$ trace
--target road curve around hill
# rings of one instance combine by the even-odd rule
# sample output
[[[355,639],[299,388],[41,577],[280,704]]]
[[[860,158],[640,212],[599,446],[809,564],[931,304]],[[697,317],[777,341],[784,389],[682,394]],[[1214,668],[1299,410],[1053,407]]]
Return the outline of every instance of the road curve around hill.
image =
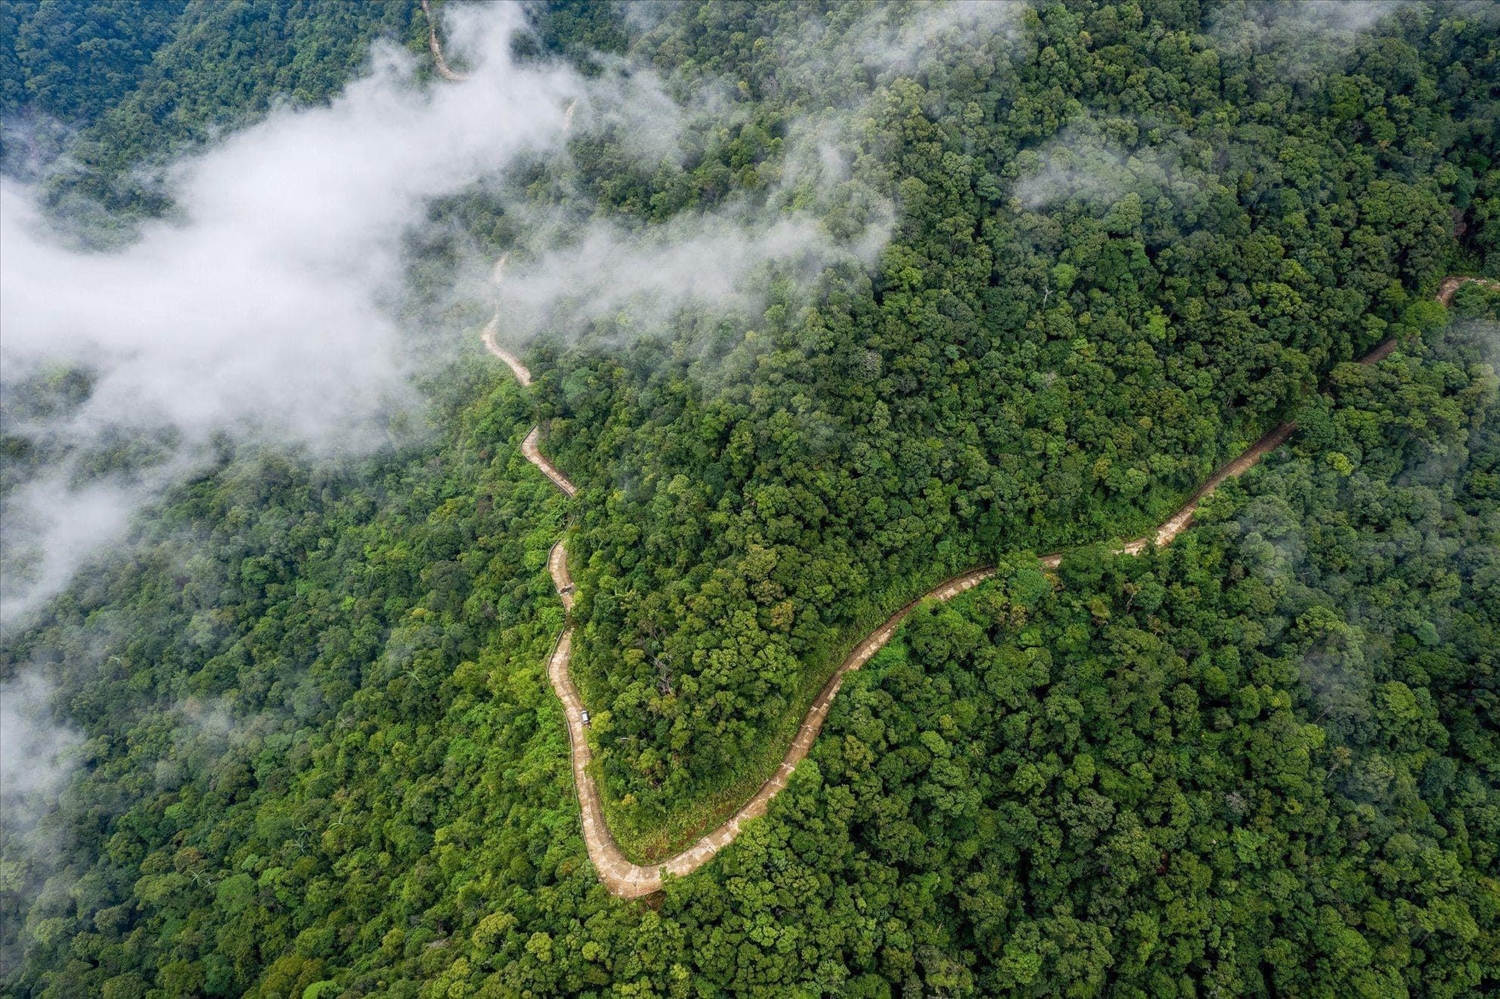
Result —
[[[867,664],[891,639],[903,621],[926,600],[948,600],[993,576],[993,567],[980,567],[946,580],[895,612],[853,648],[814,699],[776,772],[729,819],[682,852],[658,864],[636,865],[623,855],[605,821],[596,784],[588,768],[591,761],[583,704],[569,671],[573,626],[574,586],[568,569],[565,541],[559,540],[549,552],[548,568],[569,619],[554,648],[548,666],[549,681],[563,706],[571,747],[571,760],[587,851],[604,885],[615,895],[631,899],[660,891],[664,874],[683,876],[696,870],[737,837],[744,822],[764,815],[771,799],[785,787],[796,766],[809,753],[846,674]],[[1186,503],[1150,536],[1134,539],[1112,549],[1115,553],[1139,554],[1151,545],[1166,546],[1191,525],[1197,506],[1226,481],[1243,474],[1290,438],[1297,428],[1295,422],[1284,422],[1264,435],[1242,454],[1213,473],[1189,498]],[[540,426],[533,426],[521,444],[524,456],[570,499],[578,488],[540,452]],[[529,368],[497,342],[502,317],[498,311],[481,332],[481,341],[489,352],[506,364],[522,387],[533,383]],[[429,45],[438,75],[453,82],[467,79],[447,65],[427,0],[420,0],[429,25]],[[1443,280],[1436,297],[1446,307],[1463,283],[1474,281],[1500,290],[1500,281],[1451,275]],[[1393,337],[1377,345],[1358,362],[1372,365],[1388,356],[1398,345]],[[1040,557],[1043,567],[1058,568],[1064,556],[1059,552]],[[499,286],[508,255],[502,255],[494,265],[493,280]],[[563,130],[570,129],[575,105],[570,103],[564,113]]]
[[[584,706],[569,671],[573,628],[570,620],[556,644],[548,664],[549,680],[564,709],[570,742],[573,774],[580,802],[585,843],[591,860],[607,888],[620,897],[634,898],[661,890],[663,874],[684,875],[696,870],[737,837],[744,822],[764,814],[772,798],[784,788],[797,764],[806,756],[816,738],[846,673],[864,665],[889,641],[906,617],[926,599],[947,600],[992,576],[994,570],[986,566],[949,579],[898,610],[854,648],[815,698],[775,774],[727,821],[682,852],[658,864],[646,866],[631,863],[620,850],[605,822],[597,786],[588,769],[592,758],[584,718]],[[524,455],[570,498],[578,490],[539,450],[540,427],[532,426],[522,444]],[[566,611],[570,613],[575,599],[564,540],[556,543],[549,553],[548,568]],[[505,363],[523,386],[531,383],[530,371],[495,339],[498,315],[480,335],[487,350]]]
[[[597,787],[589,768],[591,757],[582,701],[568,669],[574,629],[569,621],[558,641],[548,665],[549,680],[564,709],[570,739],[573,774],[581,808],[584,837],[589,856],[606,888],[620,897],[635,898],[661,890],[664,874],[682,876],[697,870],[737,837],[744,823],[765,814],[771,799],[784,788],[797,765],[807,755],[847,674],[865,665],[891,638],[908,615],[926,600],[947,600],[993,576],[993,568],[980,567],[947,580],[897,611],[855,646],[815,698],[776,772],[726,821],[684,851],[658,864],[637,865],[622,854],[605,821]],[[1191,524],[1198,505],[1224,482],[1243,474],[1292,436],[1297,424],[1286,421],[1267,433],[1245,452],[1213,473],[1178,511],[1149,536],[1130,540],[1112,550],[1137,555],[1151,545],[1166,546]],[[524,455],[570,498],[578,489],[539,451],[540,427],[533,426],[523,442]],[[530,371],[495,339],[501,322],[498,312],[481,334],[485,348],[509,367],[521,385],[531,385]],[[548,567],[565,608],[570,613],[575,599],[563,540],[551,549]],[[1447,306],[1460,285],[1475,278],[1447,278],[1441,286],[1437,299]],[[1387,357],[1398,344],[1389,338],[1359,360],[1370,365]],[[1055,568],[1061,564],[1062,552],[1041,557],[1044,567]],[[494,269],[497,284],[505,261],[503,256]],[[1500,282],[1483,281],[1488,285],[1500,288]]]
[[[813,700],[776,772],[726,821],[685,850],[655,865],[633,864],[619,848],[605,820],[596,783],[588,768],[592,760],[583,706],[569,668],[573,629],[569,618],[548,663],[549,681],[563,706],[570,741],[572,769],[580,804],[584,838],[589,856],[606,888],[620,897],[634,898],[660,891],[664,874],[683,876],[698,869],[737,837],[744,822],[764,815],[771,799],[785,787],[794,769],[808,753],[847,674],[867,663],[887,643],[911,611],[927,600],[947,600],[993,576],[993,568],[981,567],[950,578],[901,608],[855,646]],[[1224,482],[1243,474],[1292,436],[1297,424],[1286,421],[1264,435],[1242,454],[1213,473],[1189,498],[1186,503],[1150,536],[1129,540],[1112,551],[1137,555],[1151,545],[1166,546],[1191,525],[1197,506]],[[524,456],[571,499],[578,489],[540,450],[541,426],[533,426],[521,444]],[[506,364],[522,387],[533,383],[529,369],[497,341],[502,317],[498,311],[481,332],[481,340],[489,352]],[[548,567],[567,613],[571,614],[574,598],[564,541],[558,541],[549,554]],[[1479,278],[1450,277],[1443,280],[1436,298],[1446,306],[1463,282],[1478,281],[1496,288],[1500,283]],[[1389,338],[1359,360],[1370,365],[1388,356],[1398,344]],[[447,69],[434,30],[430,39],[439,74],[448,79],[462,78]],[[1041,557],[1043,566],[1054,569],[1061,564],[1062,552]],[[501,282],[507,256],[497,259],[492,275],[497,286]],[[571,104],[563,128],[571,124]]]

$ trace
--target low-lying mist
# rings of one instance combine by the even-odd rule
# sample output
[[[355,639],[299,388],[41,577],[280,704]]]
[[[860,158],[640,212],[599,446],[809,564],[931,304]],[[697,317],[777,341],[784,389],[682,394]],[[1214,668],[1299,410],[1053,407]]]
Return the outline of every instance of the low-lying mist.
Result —
[[[422,360],[403,350],[398,308],[403,291],[403,243],[428,203],[501,170],[518,154],[543,152],[561,145],[565,110],[581,89],[580,77],[557,65],[515,63],[508,55],[521,18],[513,8],[495,6],[454,21],[476,71],[463,83],[419,87],[412,56],[388,46],[376,47],[370,72],[325,108],[278,112],[168,171],[178,217],[143,223],[137,241],[117,253],[74,250],[48,229],[32,190],[6,181],[0,189],[0,315],[5,383],[12,386],[40,372],[72,366],[91,372],[93,389],[85,400],[42,422],[8,419],[7,434],[46,432],[67,456],[5,496],[7,566],[1,608],[7,624],[64,585],[81,560],[118,532],[138,505],[201,460],[215,433],[297,447],[322,455],[356,454],[384,444],[386,416],[415,402],[409,375]],[[170,440],[170,452],[139,468],[93,473],[80,465],[106,438]]]
[[[684,304],[751,314],[770,275],[804,286],[841,261],[868,267],[887,238],[895,214],[889,202],[867,195],[855,205],[843,190],[830,227],[822,197],[846,167],[834,148],[790,150],[787,174],[762,201],[733,200],[710,213],[686,212],[664,225],[630,227],[590,216],[586,198],[569,191],[570,214],[534,202],[511,181],[518,173],[566,165],[569,133],[626,129],[641,140],[623,147],[644,162],[671,162],[682,155],[684,122],[737,114],[721,96],[672,97],[658,75],[617,59],[591,80],[563,64],[511,56],[524,17],[513,5],[445,7],[443,31],[450,61],[466,68],[463,80],[419,82],[416,57],[389,45],[375,46],[369,71],[326,107],[281,111],[168,168],[165,181],[176,209],[171,218],[144,222],[132,244],[113,252],[81,251],[50,226],[35,188],[0,180],[0,307],[6,435],[36,443],[44,459],[4,476],[0,622],[13,626],[66,585],[81,564],[122,536],[135,512],[210,458],[217,436],[294,449],[325,460],[367,453],[391,443],[391,415],[423,404],[412,377],[456,353],[462,340],[416,335],[411,306],[411,238],[429,227],[432,204],[479,189],[494,192],[526,232],[502,289],[503,337],[517,343],[545,328],[572,337],[598,316],[629,306],[636,329],[651,329]],[[459,262],[438,299],[469,302],[491,298],[490,253],[460,235]],[[82,371],[90,392],[42,415],[9,404],[21,387],[55,380]]]

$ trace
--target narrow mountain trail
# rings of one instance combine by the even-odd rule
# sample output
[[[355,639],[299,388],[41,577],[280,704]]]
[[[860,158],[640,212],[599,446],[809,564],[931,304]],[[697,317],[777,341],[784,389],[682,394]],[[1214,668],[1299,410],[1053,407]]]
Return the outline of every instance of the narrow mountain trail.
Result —
[[[429,30],[428,46],[434,62],[435,69],[439,76],[448,81],[459,82],[466,80],[467,76],[454,71],[446,61],[442,47],[437,35],[435,22],[430,5],[429,0],[421,0],[421,7],[426,18]]]
[[[1449,276],[1442,281],[1436,299],[1445,306],[1450,305],[1453,297],[1461,286],[1466,283],[1476,283],[1492,290],[1500,290],[1500,281],[1485,278],[1468,276]]]
[[[584,837],[589,857],[609,891],[623,898],[634,898],[660,891],[664,874],[683,876],[698,869],[738,836],[744,823],[765,814],[770,801],[782,790],[815,741],[846,675],[868,663],[890,640],[906,618],[926,600],[948,600],[993,576],[992,567],[981,567],[946,580],[895,612],[850,651],[813,701],[775,773],[761,785],[757,793],[722,824],[683,851],[659,863],[648,865],[633,864],[621,851],[605,821],[598,787],[589,769],[592,758],[584,717],[585,709],[569,670],[573,630],[571,619],[560,636],[548,665],[549,680],[564,709],[570,742],[573,773],[580,804]],[[1238,457],[1218,469],[1150,536],[1130,540],[1112,549],[1113,553],[1139,554],[1150,546],[1166,546],[1191,525],[1197,507],[1223,483],[1243,474],[1290,438],[1298,426],[1289,420],[1269,431]],[[522,443],[524,456],[569,497],[575,496],[578,488],[539,451],[540,426],[533,426]],[[564,540],[557,543],[549,553],[548,568],[566,611],[570,614],[575,600]],[[508,366],[522,386],[531,385],[530,370],[496,341],[501,319],[498,312],[480,334],[485,348]],[[1437,297],[1446,306],[1464,281],[1478,281],[1500,289],[1500,283],[1483,279],[1450,277],[1443,282]],[[1372,365],[1388,356],[1398,345],[1393,338],[1382,342],[1358,361]],[[1043,556],[1040,561],[1046,568],[1058,568],[1064,556],[1059,552]],[[505,261],[503,256],[496,264],[494,276],[498,285]]]
[[[548,678],[563,708],[570,742],[570,754],[587,852],[606,888],[619,897],[635,898],[661,891],[664,875],[684,876],[698,869],[738,836],[744,823],[765,814],[771,800],[782,790],[815,741],[846,675],[868,663],[890,640],[911,612],[928,600],[946,601],[994,576],[993,567],[981,567],[950,578],[896,611],[852,649],[815,697],[775,773],[726,821],[678,854],[654,865],[636,865],[623,854],[606,823],[596,781],[589,771],[592,755],[588,740],[585,708],[569,670],[573,630],[571,614],[575,599],[564,540],[559,540],[549,552],[548,568],[568,618],[548,662]],[[1139,554],[1151,545],[1166,546],[1191,525],[1197,506],[1224,482],[1243,474],[1290,438],[1298,426],[1288,420],[1265,434],[1242,454],[1213,473],[1168,520],[1149,536],[1130,540],[1110,550],[1116,553]],[[536,424],[521,443],[524,456],[570,499],[579,489],[542,454],[539,446],[541,429]],[[498,310],[480,334],[485,349],[507,365],[521,386],[532,385],[530,369],[497,342],[502,318]],[[429,44],[438,74],[446,80],[464,81],[445,61],[427,0],[420,0],[429,25]],[[1480,278],[1451,276],[1442,281],[1436,299],[1447,307],[1462,283],[1474,281],[1499,289],[1500,282]],[[1385,340],[1359,360],[1363,364],[1374,364],[1388,356],[1398,345],[1394,338]],[[500,286],[508,254],[497,259],[491,277]],[[1040,557],[1043,567],[1058,568],[1064,555],[1060,552]],[[575,105],[570,103],[564,114],[563,130],[570,129]]]

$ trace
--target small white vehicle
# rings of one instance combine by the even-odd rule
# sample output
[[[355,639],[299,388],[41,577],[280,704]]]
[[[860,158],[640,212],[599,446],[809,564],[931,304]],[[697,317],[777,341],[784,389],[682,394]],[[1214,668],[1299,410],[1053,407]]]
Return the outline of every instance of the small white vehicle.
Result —
[[[586,710],[581,710],[581,718],[582,722],[585,726],[589,725],[590,719],[590,713]]]

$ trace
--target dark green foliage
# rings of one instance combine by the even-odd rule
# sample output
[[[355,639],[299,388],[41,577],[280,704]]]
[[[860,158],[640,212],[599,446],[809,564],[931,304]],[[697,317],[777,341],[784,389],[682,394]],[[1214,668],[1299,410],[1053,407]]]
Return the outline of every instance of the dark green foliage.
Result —
[[[827,102],[860,108],[847,143],[855,159],[847,196],[891,196],[901,217],[871,285],[836,285],[809,311],[778,300],[751,330],[703,331],[693,322],[634,342],[536,350],[552,452],[583,489],[577,544],[583,635],[577,666],[587,699],[611,710],[600,756],[617,828],[638,852],[659,851],[722,813],[706,803],[763,778],[770,753],[860,625],[907,600],[933,578],[1026,546],[1038,551],[1145,531],[1218,465],[1304,402],[1317,382],[1388,335],[1412,336],[1442,320],[1429,298],[1442,274],[1467,258],[1454,233],[1489,234],[1487,182],[1497,79],[1493,9],[1406,9],[1359,40],[1284,24],[1255,36],[1232,8],[1184,28],[1185,9],[1049,4],[956,46],[941,34],[913,71],[861,59],[867,26],[848,6],[711,5],[657,25],[637,47],[665,67],[691,67],[689,78],[742,80],[739,124],[706,135],[683,166],[623,174],[605,150],[581,150],[582,181],[621,213],[655,218],[684,204],[762,197],[803,116]],[[687,819],[665,842],[649,834]]]
[[[528,10],[535,35],[524,35],[517,39],[518,55],[525,57],[539,57],[544,55],[562,55],[575,63],[585,73],[592,75],[598,71],[598,57],[623,54],[629,44],[623,21],[624,5],[579,2],[575,0],[546,0]]]
[[[64,809],[75,857],[29,907],[26,993],[76,996],[135,975],[167,994],[295,995],[325,979],[333,994],[809,994],[1090,995],[1472,995],[1500,982],[1500,834],[1495,517],[1500,411],[1483,339],[1460,332],[1439,347],[1335,372],[1335,386],[1290,452],[1225,491],[1171,549],[1134,558],[1078,549],[1051,578],[1023,551],[1002,560],[997,582],[915,616],[894,645],[848,682],[812,755],[770,812],[715,863],[670,888],[658,909],[608,899],[585,863],[560,720],[540,666],[560,616],[540,567],[562,504],[516,454],[526,403],[510,388],[456,420],[459,435],[432,457],[335,480],[275,462],[246,462],[186,488],[131,564],[76,590],[17,652],[49,661],[77,722],[99,733],[91,766]],[[188,566],[171,565],[174,533],[201,535]],[[1477,288],[1459,297],[1459,313],[1496,315]],[[113,653],[77,647],[104,629]],[[503,441],[493,462],[468,437]]]
[[[348,4],[298,0],[43,0],[39,4],[4,0],[0,14],[0,31],[4,78],[0,115],[6,120],[7,144],[18,140],[21,112],[51,116],[77,132],[68,171],[52,179],[52,201],[77,213],[81,202],[119,211],[160,213],[167,205],[166,195],[141,172],[216,136],[260,118],[278,100],[301,106],[326,100],[369,63],[369,43],[381,37],[425,52],[426,24],[416,0],[370,0]]]
[[[26,960],[14,984],[60,996],[93,994],[127,970],[166,985],[166,994],[238,995],[258,981],[300,980],[324,961],[332,933],[308,954],[293,954],[292,942],[306,926],[365,897],[362,936],[340,929],[339,946],[376,949],[396,914],[379,914],[414,862],[435,845],[431,818],[459,800],[472,818],[548,808],[541,820],[568,825],[568,810],[551,813],[567,782],[565,751],[551,725],[540,758],[558,786],[544,798],[492,778],[535,737],[537,709],[553,710],[540,664],[561,620],[543,567],[561,506],[549,487],[524,474],[518,445],[529,407],[510,386],[448,416],[447,444],[345,470],[318,469],[276,455],[248,453],[176,491],[130,544],[131,556],[111,563],[56,602],[43,623],[6,644],[4,664],[38,666],[77,725],[98,736],[68,800],[33,836],[66,844],[72,859],[49,873],[45,849],[23,848],[2,889],[7,938],[26,926]],[[406,891],[447,906],[425,869]],[[467,734],[435,751],[431,735],[452,725]],[[545,871],[565,858],[535,857]],[[576,869],[581,844],[564,848]],[[480,386],[458,381],[462,395]]]
[[[989,995],[1472,995],[1500,983],[1500,865],[1496,768],[1500,763],[1500,632],[1491,593],[1498,563],[1493,502],[1468,491],[1495,465],[1496,378],[1475,341],[1423,358],[1398,356],[1375,370],[1352,367],[1330,400],[1319,446],[1302,437],[1292,454],[1215,501],[1203,525],[1163,553],[1136,558],[1079,552],[1064,562],[1051,595],[1032,598],[1022,562],[1001,566],[1001,582],[911,620],[904,639],[846,688],[813,755],[818,771],[803,778],[773,827],[724,864],[728,892],[681,890],[689,914],[714,900],[751,919],[755,905],[726,899],[740,874],[795,891],[797,917],[779,919],[779,935],[826,942],[828,912],[853,911],[898,934],[863,967],[922,989]],[[1361,451],[1373,456],[1342,472],[1326,450]]]
[[[1278,21],[1291,8],[1182,2],[1036,4],[1005,30],[936,37],[916,66],[868,58],[869,7],[802,3],[672,7],[648,29],[597,5],[550,4],[535,14],[545,51],[633,50],[684,95],[729,92],[728,106],[689,123],[681,162],[642,163],[620,135],[579,134],[569,164],[536,166],[526,196],[635,225],[782,197],[805,122],[833,107],[850,175],[796,194],[836,230],[882,197],[898,206],[894,233],[871,276],[839,274],[807,297],[779,285],[753,321],[689,314],[623,345],[608,322],[579,342],[547,334],[531,354],[540,382],[525,396],[488,368],[444,377],[437,438],[350,468],[227,447],[219,466],[172,492],[126,546],[0,646],[0,674],[35,667],[56,686],[55,710],[84,737],[81,766],[36,834],[50,852],[9,840],[0,891],[7,994],[56,997],[585,995],[1466,996],[1500,989],[1500,583],[1500,421],[1494,372],[1497,295],[1466,285],[1446,313],[1429,301],[1442,274],[1497,269],[1496,20],[1485,5],[1412,4],[1358,38]],[[361,64],[372,36],[426,45],[417,5],[188,4],[164,40],[136,25],[141,60],[105,89],[47,99],[97,102],[81,184],[139,209],[117,172],[262,112],[276,95],[320,101]],[[948,606],[921,609],[890,649],[850,679],[792,786],[719,859],[646,904],[611,899],[589,869],[546,654],[563,620],[543,565],[571,509],[582,631],[574,651],[620,833],[639,850],[678,841],[761,773],[808,694],[864,625],[947,571],[998,560],[1000,578]],[[1285,451],[1211,502],[1197,526],[1164,552],[1112,557],[1099,542],[1141,532],[1266,425],[1293,414],[1303,428]],[[481,192],[434,208],[442,235],[417,250],[424,285],[456,259],[459,230],[509,249],[523,224]],[[584,489],[569,507],[517,453],[538,405],[557,461]],[[69,405],[88,379],[59,370],[6,397],[7,416]],[[9,102],[82,37],[67,20],[25,70],[2,45]],[[7,435],[5,486],[48,459],[24,437]],[[1348,362],[1393,333],[1406,346],[1375,368]],[[1073,545],[1058,573],[1042,573],[1034,553]],[[38,11],[1,5],[3,28]]]
[[[3,0],[0,11],[0,116],[10,120],[25,108],[78,124],[90,123],[137,86],[159,47],[171,39],[175,21],[188,0]]]

